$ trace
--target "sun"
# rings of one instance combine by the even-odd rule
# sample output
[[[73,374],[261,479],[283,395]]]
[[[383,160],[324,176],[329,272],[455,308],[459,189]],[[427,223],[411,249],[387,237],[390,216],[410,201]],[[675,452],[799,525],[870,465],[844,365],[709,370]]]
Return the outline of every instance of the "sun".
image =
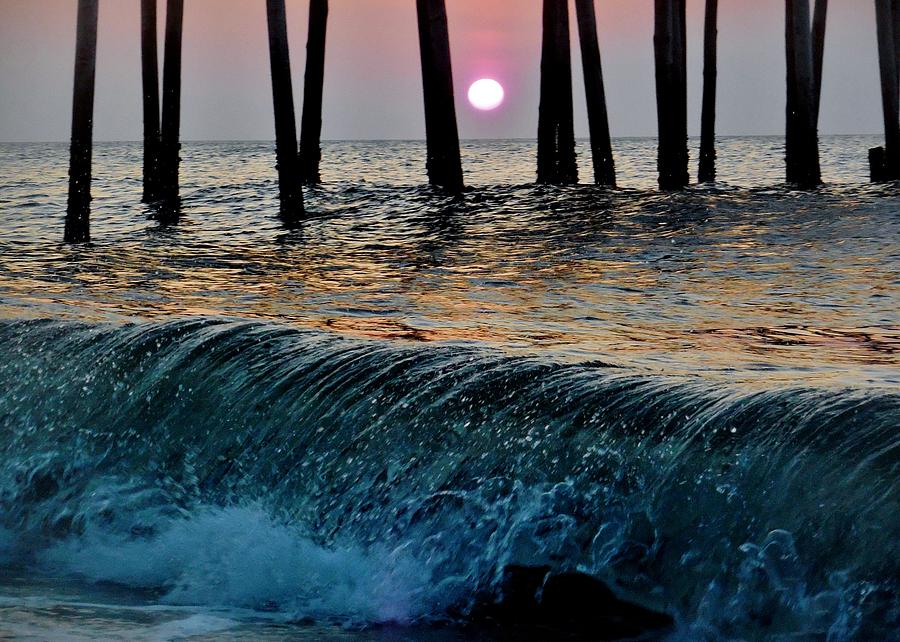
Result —
[[[470,87],[468,93],[468,98],[471,105],[477,109],[484,111],[488,111],[496,109],[503,103],[505,96],[505,91],[501,84],[494,79],[484,78],[473,83]]]

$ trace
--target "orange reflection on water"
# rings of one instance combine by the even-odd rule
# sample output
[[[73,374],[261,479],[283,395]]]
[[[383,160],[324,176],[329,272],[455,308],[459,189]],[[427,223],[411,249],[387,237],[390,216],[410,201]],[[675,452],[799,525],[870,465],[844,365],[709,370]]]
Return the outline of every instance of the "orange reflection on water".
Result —
[[[65,191],[48,189],[44,176],[54,172],[38,154],[12,159],[25,167],[1,222],[10,232],[0,239],[0,315],[67,316],[93,320],[225,316],[268,320],[366,338],[423,342],[467,342],[573,360],[600,360],[652,370],[749,380],[897,383],[900,302],[897,197],[876,187],[839,188],[803,195],[780,189],[722,189],[664,196],[653,191],[537,188],[533,186],[476,188],[458,202],[418,188],[334,181],[308,193],[309,220],[297,230],[285,230],[278,221],[268,145],[235,144],[186,147],[183,217],[177,226],[159,226],[140,205],[133,148],[100,147],[92,246],[63,247],[57,236]],[[347,144],[336,149],[355,173],[372,171],[372,154],[392,177],[403,176],[409,144]],[[499,163],[487,146],[483,163]],[[226,169],[241,166],[238,176]]]

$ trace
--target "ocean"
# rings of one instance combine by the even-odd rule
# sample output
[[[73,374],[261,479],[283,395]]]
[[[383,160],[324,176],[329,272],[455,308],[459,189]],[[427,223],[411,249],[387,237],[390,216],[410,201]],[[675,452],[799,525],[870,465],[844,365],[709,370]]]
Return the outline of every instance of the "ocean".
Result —
[[[535,146],[532,141],[472,141],[462,144],[468,191],[456,199],[425,187],[423,142],[333,142],[323,145],[322,186],[306,190],[307,219],[293,228],[279,220],[272,142],[185,143],[182,155],[182,208],[178,222],[162,221],[141,202],[141,144],[104,142],[95,147],[91,244],[63,245],[68,145],[0,143],[0,640],[471,640],[560,639],[564,633],[531,613],[496,607],[514,593],[510,572],[541,568],[542,578],[588,578],[622,604],[671,617],[671,625],[630,634],[631,638],[673,640],[891,640],[900,625],[900,188],[868,184],[867,151],[879,138],[835,135],[821,140],[824,188],[797,192],[783,184],[783,138],[737,137],[719,140],[719,183],[669,195],[656,191],[654,139],[614,140],[620,188],[595,188],[585,141],[580,141],[581,186],[534,186]],[[622,618],[590,605],[568,639],[613,639]],[[549,579],[529,596],[550,601]]]

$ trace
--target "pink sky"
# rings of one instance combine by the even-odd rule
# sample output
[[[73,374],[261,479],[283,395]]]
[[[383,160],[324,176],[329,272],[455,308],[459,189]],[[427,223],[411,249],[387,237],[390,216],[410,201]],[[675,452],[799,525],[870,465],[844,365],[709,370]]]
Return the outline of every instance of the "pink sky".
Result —
[[[414,0],[332,0],[327,61],[324,134],[326,138],[421,138],[424,134]],[[270,139],[273,135],[266,41],[264,0],[186,0],[184,74],[184,139]],[[448,0],[461,134],[465,137],[532,137],[536,131],[540,41],[540,0]],[[66,140],[68,133],[76,0],[0,0],[0,140]],[[784,107],[783,0],[722,0],[720,31],[720,131],[725,134],[782,132]],[[872,1],[832,0],[822,114],[822,132],[849,133],[881,131]],[[612,130],[615,136],[656,134],[652,56],[652,0],[597,0]],[[139,0],[101,0],[96,131],[98,139],[138,139],[140,134]],[[693,132],[699,118],[703,0],[689,0],[691,124]],[[308,0],[287,0],[298,111],[301,99]],[[465,89],[482,75],[498,78],[507,88],[507,104],[493,113],[476,112],[465,103]],[[587,135],[577,43],[573,41],[577,134]]]

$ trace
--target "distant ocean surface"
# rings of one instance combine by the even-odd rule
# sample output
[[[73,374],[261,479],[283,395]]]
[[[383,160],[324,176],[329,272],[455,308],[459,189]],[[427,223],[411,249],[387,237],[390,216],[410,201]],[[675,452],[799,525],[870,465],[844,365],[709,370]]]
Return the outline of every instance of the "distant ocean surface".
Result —
[[[594,576],[624,600],[674,616],[671,640],[892,640],[900,621],[900,186],[868,184],[867,151],[879,137],[822,137],[823,188],[810,193],[784,186],[783,138],[720,139],[719,183],[669,195],[656,191],[655,139],[615,140],[619,189],[594,188],[587,145],[580,141],[581,186],[534,186],[535,144],[529,141],[464,142],[467,192],[457,200],[426,188],[422,142],[334,142],[323,145],[323,186],[306,190],[308,221],[290,230],[279,221],[273,143],[185,143],[182,155],[182,213],[177,225],[161,225],[140,201],[142,146],[133,142],[95,146],[92,244],[63,245],[68,145],[0,144],[0,639],[197,639],[421,640],[516,639],[513,630],[459,628],[487,596],[500,596],[504,568],[528,565]]]

